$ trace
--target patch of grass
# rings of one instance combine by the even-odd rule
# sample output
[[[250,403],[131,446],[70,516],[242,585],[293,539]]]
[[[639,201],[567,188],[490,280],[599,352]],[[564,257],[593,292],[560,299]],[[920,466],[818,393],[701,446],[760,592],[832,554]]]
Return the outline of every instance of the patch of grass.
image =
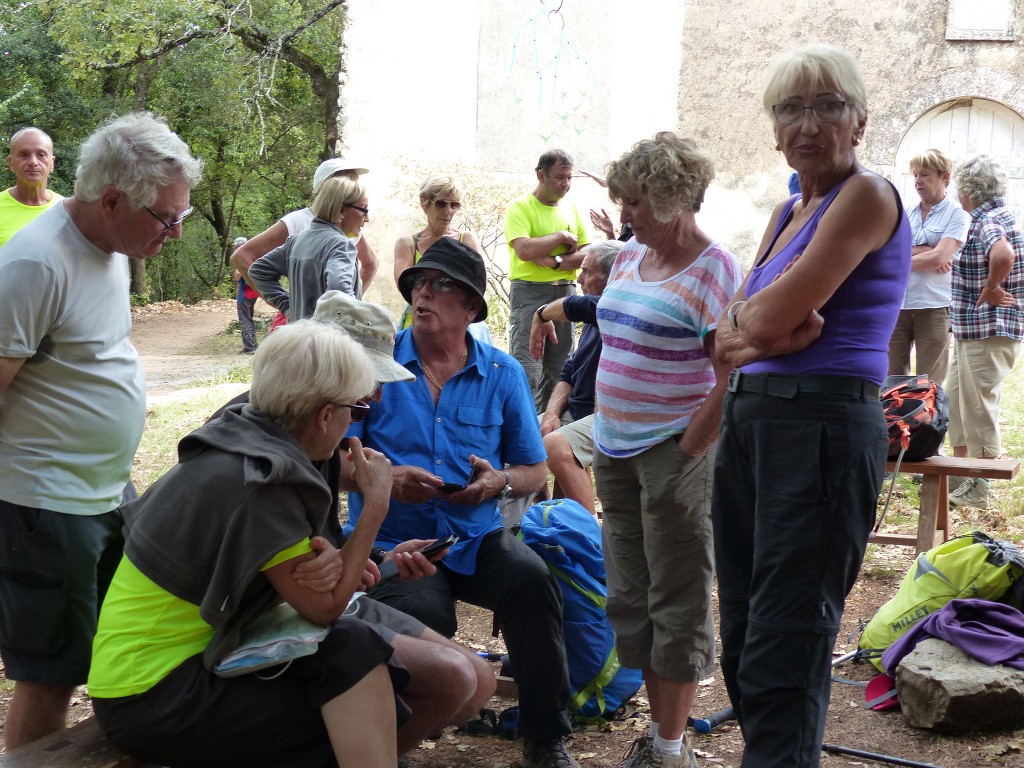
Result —
[[[249,380],[247,376],[244,381],[219,383],[177,392],[171,395],[155,396],[148,405],[145,429],[133,463],[132,480],[140,494],[177,462],[177,445],[181,438],[200,425],[215,411],[232,398],[248,388]]]

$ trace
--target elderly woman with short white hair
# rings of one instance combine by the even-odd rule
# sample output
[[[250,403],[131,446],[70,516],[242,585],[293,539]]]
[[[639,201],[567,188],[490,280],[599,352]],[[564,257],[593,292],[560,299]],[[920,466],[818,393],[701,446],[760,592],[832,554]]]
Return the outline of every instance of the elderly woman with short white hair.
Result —
[[[970,214],[970,227],[965,244],[954,260],[951,315],[954,340],[954,355],[946,382],[950,403],[949,437],[956,457],[996,458],[1002,452],[998,422],[1001,384],[1012,369],[1020,353],[1024,330],[1021,302],[1024,298],[1024,237],[1005,201],[1007,175],[998,163],[987,155],[977,155],[961,162],[953,173],[962,207]],[[984,478],[967,478],[950,494],[950,502],[956,506],[989,506],[989,481]]]
[[[762,101],[779,149],[799,177],[800,196],[791,196],[775,208],[749,276],[718,324],[716,352],[734,368],[726,395],[712,501],[719,596],[722,674],[745,738],[743,766],[817,768],[830,695],[831,657],[847,596],[857,577],[876,512],[886,459],[886,429],[878,395],[888,364],[887,350],[910,271],[911,230],[894,186],[859,163],[856,149],[863,139],[868,115],[864,82],[853,56],[833,46],[814,44],[799,47],[781,56],[770,70]]]

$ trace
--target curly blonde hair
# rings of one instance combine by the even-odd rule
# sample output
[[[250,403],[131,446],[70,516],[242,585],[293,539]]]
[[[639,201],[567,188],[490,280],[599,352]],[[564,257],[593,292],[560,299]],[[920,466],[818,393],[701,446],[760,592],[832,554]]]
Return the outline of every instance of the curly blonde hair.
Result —
[[[610,197],[617,205],[628,199],[648,198],[654,217],[660,222],[668,222],[684,211],[699,212],[707,188],[715,175],[713,162],[709,153],[698,148],[693,139],[677,137],[673,132],[664,131],[657,133],[653,139],[639,141],[627,152],[606,167],[606,177]]]

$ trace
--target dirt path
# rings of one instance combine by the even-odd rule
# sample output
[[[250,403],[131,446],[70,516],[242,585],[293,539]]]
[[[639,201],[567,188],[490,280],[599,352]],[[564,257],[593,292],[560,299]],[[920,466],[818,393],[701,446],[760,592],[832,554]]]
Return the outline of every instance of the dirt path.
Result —
[[[219,337],[237,317],[235,301],[228,299],[218,299],[187,306],[175,301],[162,302],[138,308],[133,311],[132,341],[139,352],[146,377],[147,393],[151,395],[164,394],[224,375],[233,367],[245,363],[249,358],[239,354],[241,343],[236,333],[229,337]],[[263,311],[270,312],[269,308],[264,306]]]

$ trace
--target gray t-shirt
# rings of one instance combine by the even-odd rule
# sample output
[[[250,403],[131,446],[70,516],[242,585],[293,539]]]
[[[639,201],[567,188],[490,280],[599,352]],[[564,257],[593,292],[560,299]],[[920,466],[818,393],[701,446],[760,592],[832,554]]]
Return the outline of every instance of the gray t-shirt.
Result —
[[[131,320],[127,260],[123,254],[109,254],[95,247],[74,225],[63,204],[55,205],[18,232],[0,251],[0,357],[27,359],[0,398],[0,497],[6,502],[71,514],[101,514],[118,507],[145,421],[145,382],[138,355],[129,339]]]

